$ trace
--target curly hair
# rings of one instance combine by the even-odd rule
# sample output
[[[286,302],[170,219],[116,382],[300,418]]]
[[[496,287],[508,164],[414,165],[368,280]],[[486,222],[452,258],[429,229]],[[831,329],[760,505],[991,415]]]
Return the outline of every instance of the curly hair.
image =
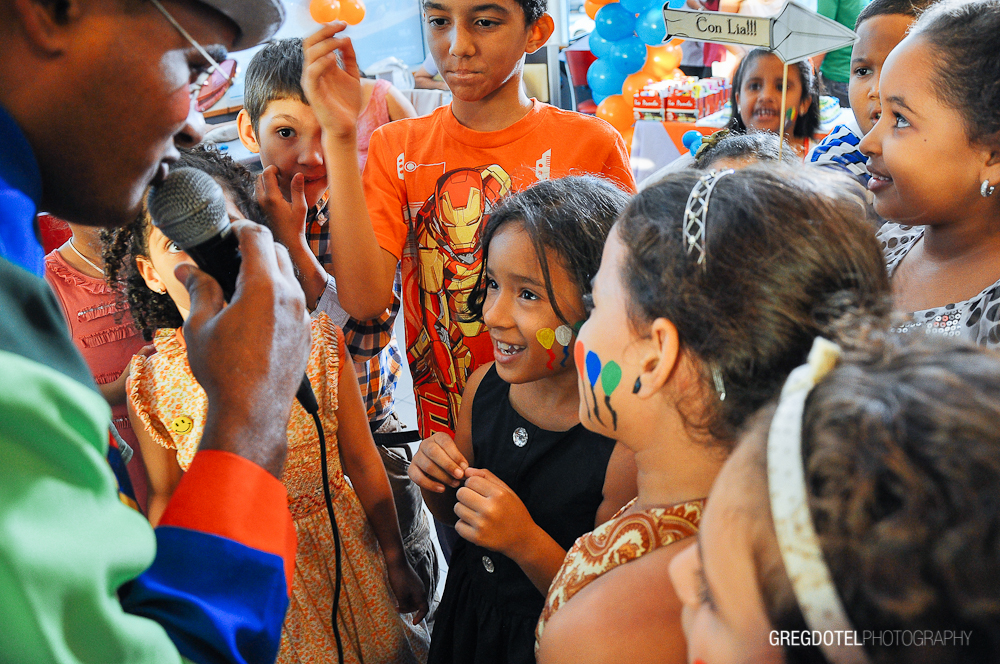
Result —
[[[106,281],[116,291],[118,299],[126,301],[135,324],[147,342],[152,341],[154,331],[161,328],[175,328],[183,325],[183,318],[168,293],[156,293],[148,287],[137,266],[136,256],[149,257],[148,239],[153,225],[144,204],[141,213],[130,223],[122,227],[101,230]]]
[[[156,329],[180,327],[184,321],[169,294],[161,294],[149,289],[137,266],[136,257],[149,257],[149,238],[153,223],[144,204],[141,212],[131,223],[119,228],[102,230],[101,235],[107,282],[116,291],[119,299],[127,303],[136,326],[150,342]],[[267,220],[254,196],[254,176],[250,171],[213,147],[199,146],[192,149],[181,149],[181,157],[174,167],[190,167],[206,172],[217,181],[246,219],[267,225]]]
[[[865,645],[875,664],[959,664],[1000,661],[1000,427],[1000,362],[995,354],[955,340],[930,340],[883,334],[869,337],[867,344],[847,351],[839,365],[809,394],[802,423],[802,447],[809,508],[825,560],[851,623],[859,630],[949,630],[973,633],[967,648],[905,648],[898,644]],[[750,447],[744,495],[747,508],[762,516],[751,535],[759,584],[771,624],[775,630],[807,630],[777,548],[766,486],[766,444],[773,408],[761,414],[740,444]],[[785,647],[787,664],[825,663],[817,647]]]
[[[631,326],[639,333],[656,318],[665,318],[676,326],[682,349],[700,361],[705,392],[691,395],[701,413],[682,411],[692,429],[701,429],[718,443],[730,446],[746,418],[777,395],[787,374],[804,360],[816,335],[837,336],[845,320],[888,317],[890,310],[890,288],[882,252],[866,219],[863,194],[857,183],[842,174],[769,163],[751,165],[719,179],[711,196],[706,225],[707,259],[704,268],[688,257],[683,228],[686,202],[702,172],[680,170],[634,196],[616,226],[627,252],[621,268]],[[710,370],[719,371],[727,391],[725,400],[703,398],[703,394],[715,394]]]
[[[803,97],[809,97],[812,101],[808,110],[797,118],[793,132],[795,137],[812,137],[820,126],[820,104],[817,81],[809,60],[804,60],[790,66],[790,70],[798,73]],[[733,76],[730,101],[732,116],[727,128],[736,133],[747,133],[748,129],[740,114],[737,99],[748,71],[756,61],[766,56],[777,57],[769,49],[755,48],[748,53],[739,64]]]
[[[546,292],[556,314],[567,325],[574,325],[560,310],[551,283],[549,262],[553,256],[566,269],[581,295],[586,296],[591,290],[591,281],[599,268],[604,244],[615,219],[628,203],[628,195],[606,180],[593,176],[569,176],[539,182],[519,193],[510,196],[490,214],[481,239],[483,250],[482,267],[468,301],[470,320],[482,321],[486,293],[485,276],[491,239],[508,223],[519,223],[531,239],[544,277]]]

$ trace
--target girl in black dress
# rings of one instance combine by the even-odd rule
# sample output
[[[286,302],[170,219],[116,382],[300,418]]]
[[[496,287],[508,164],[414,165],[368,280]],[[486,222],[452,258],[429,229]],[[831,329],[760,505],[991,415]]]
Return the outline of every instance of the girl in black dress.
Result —
[[[534,663],[534,629],[542,609],[545,594],[570,545],[636,495],[634,469],[628,453],[613,454],[614,442],[581,426],[573,344],[579,324],[585,320],[584,297],[599,266],[603,244],[616,217],[628,201],[627,195],[603,180],[587,176],[541,182],[512,197],[491,214],[483,235],[483,270],[469,298],[470,318],[482,320],[489,329],[495,360],[471,374],[461,406],[455,438],[439,433],[423,441],[410,467],[410,476],[421,488],[426,503],[437,518],[454,526],[462,538],[455,548],[432,639],[429,662]]]

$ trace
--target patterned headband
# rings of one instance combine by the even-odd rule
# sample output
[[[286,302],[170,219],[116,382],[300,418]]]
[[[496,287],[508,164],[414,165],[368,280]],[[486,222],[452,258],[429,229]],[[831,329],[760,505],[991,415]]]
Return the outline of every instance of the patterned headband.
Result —
[[[706,241],[707,219],[710,197],[718,181],[725,176],[736,172],[733,168],[720,171],[714,171],[702,176],[694,186],[691,191],[685,207],[683,225],[683,244],[688,257],[695,251],[698,255],[696,264],[701,265],[703,270],[707,270],[706,258],[707,254]]]
[[[810,515],[801,446],[802,421],[806,399],[811,390],[836,364],[841,352],[839,346],[821,337],[816,337],[806,363],[793,371],[786,381],[770,429],[767,447],[768,484],[771,510],[779,547],[786,571],[802,614],[810,630],[855,632],[837,593],[823,555]],[[866,664],[870,661],[861,645],[838,645],[839,639],[828,646],[822,638],[819,645],[828,661],[834,664]]]

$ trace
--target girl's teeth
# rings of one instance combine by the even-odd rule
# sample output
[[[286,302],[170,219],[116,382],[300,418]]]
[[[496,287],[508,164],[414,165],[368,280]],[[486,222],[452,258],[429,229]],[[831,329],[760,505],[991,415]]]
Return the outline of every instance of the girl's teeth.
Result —
[[[524,346],[516,346],[503,343],[497,342],[498,349],[505,354],[511,355],[523,350]]]

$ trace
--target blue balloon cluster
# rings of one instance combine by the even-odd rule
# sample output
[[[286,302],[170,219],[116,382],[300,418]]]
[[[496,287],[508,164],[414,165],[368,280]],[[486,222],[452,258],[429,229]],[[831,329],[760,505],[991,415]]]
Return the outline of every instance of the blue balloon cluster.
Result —
[[[589,40],[590,49],[598,59],[589,68],[587,78],[595,103],[599,104],[607,96],[621,93],[625,77],[638,71],[644,66],[647,55],[646,46],[662,45],[666,35],[666,29],[662,12],[663,0],[620,0],[603,6],[597,13],[595,19],[595,29],[591,34]],[[686,0],[668,0],[671,8],[684,6]]]

